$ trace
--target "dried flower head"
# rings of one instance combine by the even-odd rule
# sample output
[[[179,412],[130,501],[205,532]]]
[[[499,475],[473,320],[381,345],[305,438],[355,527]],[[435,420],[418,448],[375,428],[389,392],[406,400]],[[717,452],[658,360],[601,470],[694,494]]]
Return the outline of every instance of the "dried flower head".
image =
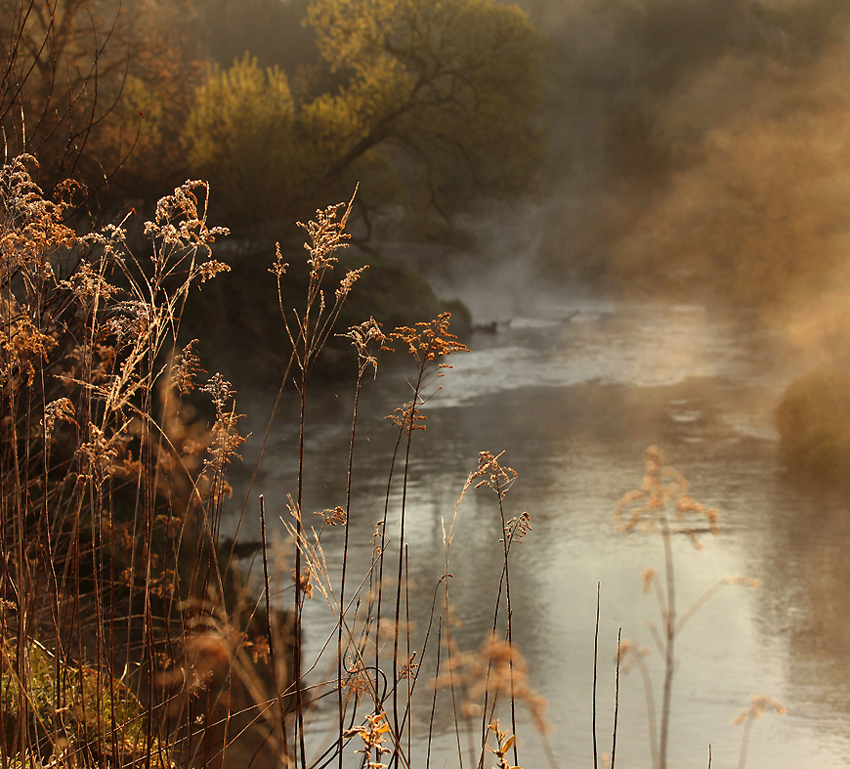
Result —
[[[37,370],[57,344],[54,336],[39,329],[37,325],[27,316],[16,312],[12,302],[5,302],[6,306],[3,310],[4,317],[13,317],[5,322],[5,331],[0,337],[0,385],[11,383],[15,386],[23,384],[31,386],[35,378]]]
[[[330,509],[326,509],[320,512],[315,512],[314,515],[321,516],[325,524],[333,526],[338,525],[345,525],[347,522],[347,515],[344,509],[337,505],[335,508]]]
[[[472,480],[482,478],[475,485],[475,489],[486,486],[496,493],[500,501],[504,498],[518,476],[515,470],[507,466],[501,466],[498,461],[504,452],[494,456],[490,451],[481,451],[479,455],[478,468],[471,476]]]
[[[356,736],[360,736],[363,742],[363,747],[354,752],[364,754],[364,765],[370,769],[382,769],[386,765],[380,762],[380,757],[385,753],[391,752],[390,748],[386,747],[386,739],[391,727],[386,721],[386,714],[382,712],[365,716],[365,723],[360,726],[345,731],[342,736],[349,738]]]
[[[353,202],[357,192],[357,187],[348,204],[341,203],[317,210],[315,219],[305,224],[298,221],[298,226],[306,230],[310,242],[303,245],[309,253],[308,263],[311,269],[310,275],[311,280],[319,277],[321,273],[335,265],[338,260],[333,254],[339,249],[348,247],[351,235],[344,231],[351,211]],[[337,221],[337,215],[341,209],[343,212],[341,218]],[[278,259],[275,266],[276,271],[280,263]]]
[[[406,679],[411,679],[415,678],[417,669],[418,670],[420,664],[415,662],[418,653],[414,651],[408,659],[408,661],[399,667],[397,677],[399,681]]]
[[[672,533],[685,535],[698,550],[702,546],[697,537],[703,533],[719,534],[716,511],[693,499],[688,492],[688,482],[680,473],[669,466],[662,451],[653,445],[644,452],[646,473],[641,487],[629,492],[622,497],[615,508],[615,521],[619,530],[629,532],[637,529],[652,530],[659,526],[666,527]]]
[[[349,327],[348,333],[339,335],[349,339],[357,352],[359,364],[359,375],[363,375],[367,367],[372,366],[375,376],[377,372],[376,348],[385,349],[384,345],[389,338],[382,331],[379,323],[371,317],[359,325]]]
[[[57,422],[63,422],[76,425],[76,420],[74,419],[75,411],[73,403],[66,397],[62,397],[47,404],[44,411],[44,422],[45,432],[47,436],[51,435]]]
[[[364,272],[368,269],[368,264],[356,269],[349,270],[341,280],[335,292],[335,298],[337,302],[341,302],[347,297],[354,285]]]
[[[371,679],[370,673],[370,669],[366,667],[361,658],[358,657],[355,661],[347,660],[346,665],[346,671],[347,675],[343,678],[340,685],[344,692],[346,700],[359,699],[374,690],[374,685]]]
[[[480,702],[486,695],[492,704],[500,695],[523,703],[540,731],[545,734],[549,732],[550,726],[545,716],[547,705],[546,701],[531,685],[528,679],[528,666],[517,647],[493,634],[485,641],[477,652],[462,652],[455,650],[451,653],[445,670],[432,682],[435,688],[446,686],[461,686],[466,695],[462,708],[465,714],[470,715],[481,711]]]
[[[238,422],[244,415],[237,413],[235,409],[234,390],[229,382],[216,372],[200,390],[210,395],[216,410],[216,421],[210,431],[209,457],[204,461],[204,469],[217,474],[234,458],[241,459],[237,451],[245,439],[238,431]]]
[[[759,719],[768,712],[773,711],[780,715],[787,715],[787,709],[777,699],[761,694],[759,695],[751,695],[751,703],[748,708],[743,708],[739,714],[730,721],[731,725],[739,725],[749,720]]]
[[[643,593],[648,594],[652,586],[653,582],[657,582],[659,578],[657,572],[654,568],[648,567],[641,573],[641,578],[643,585]]]
[[[194,349],[199,340],[194,338],[174,358],[169,371],[169,385],[183,395],[190,393],[195,387],[195,379],[198,375],[207,373],[200,365],[200,361]]]
[[[423,423],[427,421],[427,417],[421,414],[417,406],[424,402],[421,398],[417,398],[419,403],[415,406],[414,401],[409,401],[402,406],[395,409],[393,414],[388,415],[384,418],[391,420],[393,424],[400,429],[404,429],[411,431],[419,429],[424,431],[427,427]]]
[[[289,266],[284,260],[279,241],[275,245],[275,260],[272,267],[268,270],[279,280],[284,276]]]
[[[469,352],[469,348],[458,340],[456,336],[448,331],[451,314],[446,312],[431,321],[416,323],[414,327],[398,327],[389,336],[391,340],[397,340],[407,347],[408,351],[417,361],[430,362],[449,355],[455,352]]]
[[[76,302],[86,309],[91,309],[98,304],[107,301],[120,290],[107,281],[100,271],[96,270],[88,262],[82,261],[68,278],[59,282],[59,288],[72,293]]]
[[[216,408],[217,415],[220,416],[226,409],[228,401],[232,398],[235,392],[230,382],[223,378],[220,373],[215,373],[201,389],[201,391],[210,395]]]
[[[313,595],[312,571],[311,567],[308,565],[302,567],[300,575],[297,572],[295,568],[291,569],[292,578],[294,583],[297,583],[300,588],[301,592],[305,594],[308,599],[312,599]]]
[[[496,736],[497,743],[497,747],[493,748],[485,744],[488,751],[496,756],[499,760],[499,766],[493,769],[523,769],[520,767],[512,767],[507,757],[508,752],[516,743],[516,736],[511,734],[508,730],[501,730],[499,727],[499,721],[497,718],[494,722],[488,725],[488,729]]]
[[[226,235],[230,232],[224,227],[207,227],[207,207],[209,199],[209,185],[205,182],[194,180],[185,183],[174,189],[173,193],[160,199],[157,204],[154,219],[145,223],[145,234],[151,235],[155,243],[153,259],[161,262],[175,252],[193,253],[200,249],[207,257],[211,252],[211,245],[217,237]],[[217,270],[228,269],[225,265],[218,265]]]
[[[521,543],[527,533],[532,530],[531,523],[531,515],[527,512],[523,512],[520,516],[509,519],[505,526],[505,537],[509,545],[515,537]]]
[[[126,447],[130,437],[126,429],[121,429],[111,434],[107,434],[96,425],[89,424],[89,440],[80,446],[78,451],[81,461],[81,465],[79,473],[80,478],[92,479],[100,483],[110,477],[120,469],[118,459],[122,449]]]

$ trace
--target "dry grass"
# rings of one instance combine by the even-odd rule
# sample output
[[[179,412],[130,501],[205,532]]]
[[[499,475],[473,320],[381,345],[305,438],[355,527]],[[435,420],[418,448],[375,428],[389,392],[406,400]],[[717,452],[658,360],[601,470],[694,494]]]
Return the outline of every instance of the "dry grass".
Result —
[[[325,766],[355,761],[365,767],[427,765],[429,758],[415,755],[412,733],[413,708],[450,698],[469,748],[458,752],[458,763],[481,764],[486,756],[488,727],[502,705],[510,705],[514,731],[516,703],[525,703],[542,729],[544,704],[529,685],[522,656],[510,643],[510,620],[503,635],[496,635],[500,610],[510,616],[509,551],[530,527],[526,512],[508,520],[502,505],[515,474],[486,451],[467,484],[487,485],[495,492],[503,529],[504,567],[494,606],[493,636],[479,652],[458,649],[451,636],[452,610],[446,575],[444,603],[435,602],[431,625],[421,648],[413,649],[405,532],[408,482],[415,436],[427,427],[421,407],[450,355],[467,350],[449,331],[449,315],[386,333],[372,318],[344,333],[357,351],[347,500],[306,520],[301,513],[309,377],[360,269],[332,278],[352,204],[329,207],[304,226],[310,281],[302,309],[280,308],[293,353],[280,388],[295,386],[301,403],[299,484],[283,521],[295,545],[292,606],[273,605],[272,585],[283,572],[266,537],[265,507],[262,500],[264,589],[259,596],[246,591],[236,557],[238,541],[222,548],[222,505],[230,490],[226,474],[243,441],[234,390],[219,374],[207,375],[195,352],[197,340],[179,344],[181,317],[195,287],[229,269],[212,256],[212,243],[227,232],[206,223],[207,186],[191,181],[161,200],[145,231],[150,243],[144,257],[129,249],[122,223],[80,236],[64,220],[72,200],[47,201],[30,177],[35,159],[21,156],[0,170],[2,272],[0,276],[0,400],[2,474],[0,549],[3,765],[50,766]],[[368,372],[377,373],[377,350],[397,348],[412,359],[411,398],[388,417],[398,432],[383,516],[374,530],[372,564],[367,574],[348,574],[349,520],[360,392]],[[336,677],[317,691],[306,691],[305,676],[320,660],[304,660],[300,626],[304,601],[322,596],[337,626],[325,649],[335,658]],[[304,738],[318,695],[336,695],[339,731],[318,760],[308,760]],[[342,568],[326,563],[321,532],[332,525],[346,528]],[[437,686],[423,687],[421,661],[436,660]],[[279,247],[270,270],[281,287],[288,269]],[[495,726],[501,763],[510,739]],[[390,514],[395,487],[401,487],[401,510]]]
[[[154,219],[145,226],[150,252],[144,258],[130,251],[121,225],[78,236],[64,221],[72,200],[47,201],[29,175],[36,160],[22,156],[0,169],[0,204],[2,208],[0,294],[1,467],[2,635],[3,711],[0,733],[5,755],[49,765],[109,765],[193,763],[212,740],[211,718],[226,733],[232,715],[224,700],[236,701],[254,687],[265,632],[255,609],[217,549],[222,502],[229,489],[224,475],[241,442],[233,391],[218,374],[198,388],[201,370],[191,344],[177,348],[182,313],[192,288],[229,269],[212,257],[211,244],[226,231],[206,224],[207,186],[190,181],[159,202]],[[194,391],[210,396],[212,419],[207,423],[183,399]],[[250,697],[256,721],[264,708]]]
[[[521,651],[512,643],[511,565],[515,549],[532,529],[528,512],[510,512],[510,491],[518,476],[497,454],[482,450],[451,515],[443,520],[444,570],[433,589],[428,627],[413,633],[406,509],[411,463],[428,424],[422,407],[453,356],[468,350],[450,331],[450,315],[386,332],[372,317],[342,334],[356,349],[346,495],[336,506],[311,515],[302,508],[311,375],[361,269],[334,276],[352,202],[321,210],[304,226],[310,281],[300,309],[279,305],[292,352],[266,432],[267,439],[285,388],[298,394],[299,473],[282,525],[290,539],[289,556],[269,541],[264,499],[246,495],[241,514],[259,508],[262,529],[260,590],[250,593],[239,567],[241,517],[231,540],[222,540],[222,504],[231,491],[226,476],[243,443],[235,391],[220,374],[207,375],[195,352],[197,341],[179,342],[182,314],[195,288],[229,269],[213,257],[212,243],[227,232],[206,223],[208,187],[189,181],[161,200],[145,231],[150,242],[145,257],[130,250],[121,224],[80,236],[64,220],[72,199],[47,201],[30,177],[33,159],[22,156],[0,169],[0,474],[0,686],[2,766],[197,767],[430,767],[436,712],[452,714],[457,767],[483,767],[493,755],[501,768],[520,766],[518,711],[525,709],[552,767],[559,763],[548,748],[546,703],[531,684]],[[621,529],[660,531],[666,556],[663,574],[647,569],[643,586],[657,596],[662,624],[652,634],[665,665],[660,718],[656,718],[651,677],[643,660],[648,650],[626,640],[618,656],[641,669],[646,687],[653,765],[665,769],[676,639],[684,624],[723,584],[755,582],[733,576],[708,589],[687,611],[677,613],[671,539],[683,534],[698,548],[702,533],[717,533],[717,514],[689,497],[687,483],[653,447],[646,452],[647,479],[616,507]],[[410,399],[386,417],[397,432],[381,518],[367,532],[350,531],[360,395],[370,373],[377,376],[380,349],[410,358]],[[492,626],[478,648],[460,648],[451,584],[454,533],[462,499],[476,490],[490,494],[500,525],[501,572],[492,592]],[[315,659],[305,659],[301,617],[307,600],[323,601],[334,627]],[[326,696],[336,700],[336,728],[313,756],[317,738],[310,733],[315,706]],[[372,543],[371,562],[364,573],[351,574],[349,554],[355,535]],[[341,563],[327,563],[322,534],[332,526],[345,529]],[[742,764],[751,723],[773,700],[756,701],[743,715]],[[279,246],[269,270],[281,289],[288,266]],[[278,603],[280,582],[291,584],[291,604]],[[429,723],[427,740],[413,734],[413,720]]]
[[[625,638],[618,645],[618,671],[620,659],[624,662],[624,671],[636,667],[640,672],[645,694],[651,758],[654,769],[666,769],[670,729],[674,673],[677,667],[676,644],[685,625],[712,596],[726,585],[741,585],[756,588],[762,587],[759,580],[738,575],[724,577],[704,591],[686,610],[680,613],[677,605],[676,586],[672,541],[675,536],[686,537],[697,551],[703,547],[700,537],[706,534],[719,535],[718,515],[715,509],[693,499],[688,491],[689,485],[684,476],[668,464],[663,452],[652,445],[644,453],[646,473],[641,486],[623,496],[615,507],[615,522],[622,533],[640,531],[660,534],[664,551],[664,566],[661,574],[653,568],[646,568],[641,575],[644,595],[653,593],[657,599],[661,628],[652,621],[647,622],[656,649],[664,663],[664,673],[661,685],[661,714],[656,713],[654,684],[646,660],[652,649]]]

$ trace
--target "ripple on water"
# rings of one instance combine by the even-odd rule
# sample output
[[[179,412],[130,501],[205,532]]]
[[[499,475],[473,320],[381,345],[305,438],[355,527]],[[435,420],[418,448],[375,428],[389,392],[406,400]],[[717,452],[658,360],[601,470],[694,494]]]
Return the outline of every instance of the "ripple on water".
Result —
[[[445,570],[441,529],[480,450],[505,451],[504,461],[521,474],[506,500],[509,517],[528,509],[533,529],[512,556],[511,573],[517,640],[525,653],[532,682],[549,698],[556,752],[577,766],[589,762],[588,712],[597,580],[602,582],[600,713],[612,712],[613,642],[618,631],[650,645],[646,619],[657,619],[657,602],[641,593],[640,573],[649,565],[660,569],[664,556],[658,536],[615,534],[612,511],[619,496],[640,484],[644,473],[640,454],[649,441],[658,442],[688,479],[695,498],[719,509],[722,534],[697,551],[683,538],[674,543],[681,608],[726,574],[748,574],[765,582],[762,591],[725,587],[689,622],[678,646],[670,765],[698,765],[711,741],[717,766],[736,765],[740,735],[728,722],[755,692],[779,697],[790,711],[785,718],[764,719],[753,728],[750,765],[783,769],[845,764],[850,728],[850,619],[847,505],[837,500],[831,507],[789,485],[777,462],[771,408],[777,394],[766,343],[747,315],[711,313],[701,308],[610,304],[557,310],[558,320],[518,319],[496,334],[476,334],[470,354],[453,356],[441,389],[427,404],[428,432],[415,436],[408,499],[409,568],[417,596],[428,598],[415,620],[426,628],[433,587]],[[469,491],[461,506],[451,568],[453,597],[465,622],[463,641],[473,647],[489,627],[500,573],[501,553],[499,512],[485,490]],[[364,439],[354,467],[374,469],[373,477],[356,476],[352,536],[352,575],[362,576],[370,566],[372,524],[381,516],[386,485],[379,468],[388,467],[393,445],[377,449],[399,389],[374,390],[377,417],[362,413]],[[347,430],[318,427],[312,434],[323,439],[309,445],[308,463],[322,468],[305,486],[305,509],[323,509],[345,498],[345,466],[330,472],[328,455],[347,456]],[[646,714],[639,676],[622,679],[621,739],[617,750],[625,766],[647,766]],[[292,487],[292,471],[268,474],[265,498],[283,500]],[[318,603],[311,605],[307,640],[314,652],[325,638]],[[525,765],[545,765],[534,735],[527,735]],[[333,563],[342,547],[337,531],[326,539],[325,555]],[[388,528],[396,533],[400,499],[394,493]],[[657,652],[648,659],[656,677],[660,668]],[[423,740],[427,724],[414,737]]]

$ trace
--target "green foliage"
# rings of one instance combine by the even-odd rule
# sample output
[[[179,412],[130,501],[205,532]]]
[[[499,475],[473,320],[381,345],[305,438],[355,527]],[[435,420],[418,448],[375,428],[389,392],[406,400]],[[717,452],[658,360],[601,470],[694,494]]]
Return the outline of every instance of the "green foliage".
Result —
[[[309,87],[295,100],[285,73],[275,68],[262,69],[247,55],[226,71],[213,66],[199,91],[183,137],[193,172],[209,178],[223,194],[222,212],[231,226],[298,218],[315,208],[316,200],[350,191],[355,177],[371,189],[406,189],[403,199],[417,207],[429,203],[440,210],[457,209],[481,194],[509,195],[527,188],[537,167],[540,133],[535,123],[542,68],[540,38],[521,11],[485,0],[452,0],[438,4],[425,0],[384,0],[378,3],[313,0],[307,14],[332,83]]]
[[[533,26],[519,9],[481,0],[451,0],[437,4],[426,0],[386,0],[382,2],[313,0],[308,17],[316,29],[319,49],[334,71],[351,72],[349,83],[334,97],[334,102],[359,116],[365,144],[390,139],[406,147],[412,156],[436,165],[435,173],[447,180],[449,163],[465,167],[474,182],[496,192],[514,191],[526,185],[534,166],[537,134],[531,120],[539,98],[541,70],[541,41]],[[439,179],[432,179],[435,195]]]
[[[30,741],[41,756],[50,756],[55,760],[66,759],[71,766],[75,758],[95,762],[100,759],[111,765],[128,765],[149,754],[155,767],[167,765],[156,739],[151,739],[146,728],[144,709],[136,696],[122,683],[103,671],[88,666],[67,664],[59,661],[39,643],[31,641],[26,658],[25,680],[21,678],[14,663],[16,639],[0,638],[0,705],[8,744],[4,747],[13,752],[12,736],[26,724],[31,732]],[[57,708],[57,699],[64,704]]]
[[[190,165],[195,172],[213,180],[231,217],[238,221],[253,221],[256,201],[276,199],[291,177],[296,158],[293,130],[295,121],[294,105],[287,76],[276,67],[260,70],[256,60],[247,55],[224,72],[218,65],[211,65],[205,85],[199,91],[184,134]]]

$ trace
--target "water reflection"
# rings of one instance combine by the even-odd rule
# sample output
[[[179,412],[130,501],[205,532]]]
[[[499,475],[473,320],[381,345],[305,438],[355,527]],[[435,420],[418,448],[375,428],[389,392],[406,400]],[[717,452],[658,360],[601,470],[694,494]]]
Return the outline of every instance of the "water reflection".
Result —
[[[500,334],[475,337],[471,354],[453,357],[454,367],[426,408],[428,433],[415,435],[408,501],[409,565],[420,641],[428,622],[435,586],[445,571],[442,521],[452,515],[458,495],[481,450],[500,452],[521,477],[506,500],[508,517],[530,511],[533,529],[511,558],[515,637],[529,663],[532,682],[550,701],[554,751],[573,766],[591,761],[590,694],[596,585],[602,583],[599,714],[611,714],[615,633],[651,644],[646,618],[657,618],[657,604],[641,594],[640,573],[647,566],[660,567],[663,555],[658,537],[615,534],[611,513],[618,497],[641,482],[643,449],[652,442],[664,447],[671,462],[691,480],[694,496],[720,510],[722,535],[707,538],[699,553],[684,540],[675,542],[679,601],[682,609],[725,574],[749,574],[764,581],[762,591],[725,587],[688,625],[676,650],[680,660],[674,691],[670,766],[704,765],[711,742],[714,766],[736,766],[740,732],[728,723],[756,692],[778,697],[788,708],[789,716],[764,718],[753,729],[749,765],[782,768],[843,762],[850,744],[850,603],[847,598],[850,564],[844,554],[850,521],[845,500],[823,501],[790,486],[777,460],[771,412],[788,377],[777,343],[745,313],[711,313],[702,308],[641,305],[555,308],[548,318],[514,322]],[[466,649],[477,646],[491,626],[501,563],[500,522],[492,495],[470,491],[460,508],[450,566],[452,598],[463,621],[456,638]],[[354,575],[368,571],[373,525],[382,517],[395,430],[382,418],[410,396],[401,374],[391,372],[365,388],[358,434],[351,526]],[[324,392],[311,402],[304,509],[321,510],[344,501],[351,404],[350,392]],[[286,494],[294,491],[295,430],[292,404],[284,403],[284,421],[273,432],[255,489],[282,513]],[[644,695],[637,674],[623,679],[618,754],[624,766],[649,766]],[[266,394],[243,395],[242,407],[257,419],[250,428],[259,435],[271,401]],[[435,721],[438,753],[451,763],[451,715],[440,710]],[[318,648],[329,621],[316,602],[307,610],[307,635]],[[328,531],[324,544],[331,563],[341,550],[341,531]],[[544,758],[529,733],[526,765],[541,766]],[[396,486],[390,503],[390,537],[400,505]],[[242,537],[257,535],[255,516],[248,516]],[[656,675],[662,667],[656,652],[649,660]],[[428,724],[419,722],[418,739],[423,740]]]

